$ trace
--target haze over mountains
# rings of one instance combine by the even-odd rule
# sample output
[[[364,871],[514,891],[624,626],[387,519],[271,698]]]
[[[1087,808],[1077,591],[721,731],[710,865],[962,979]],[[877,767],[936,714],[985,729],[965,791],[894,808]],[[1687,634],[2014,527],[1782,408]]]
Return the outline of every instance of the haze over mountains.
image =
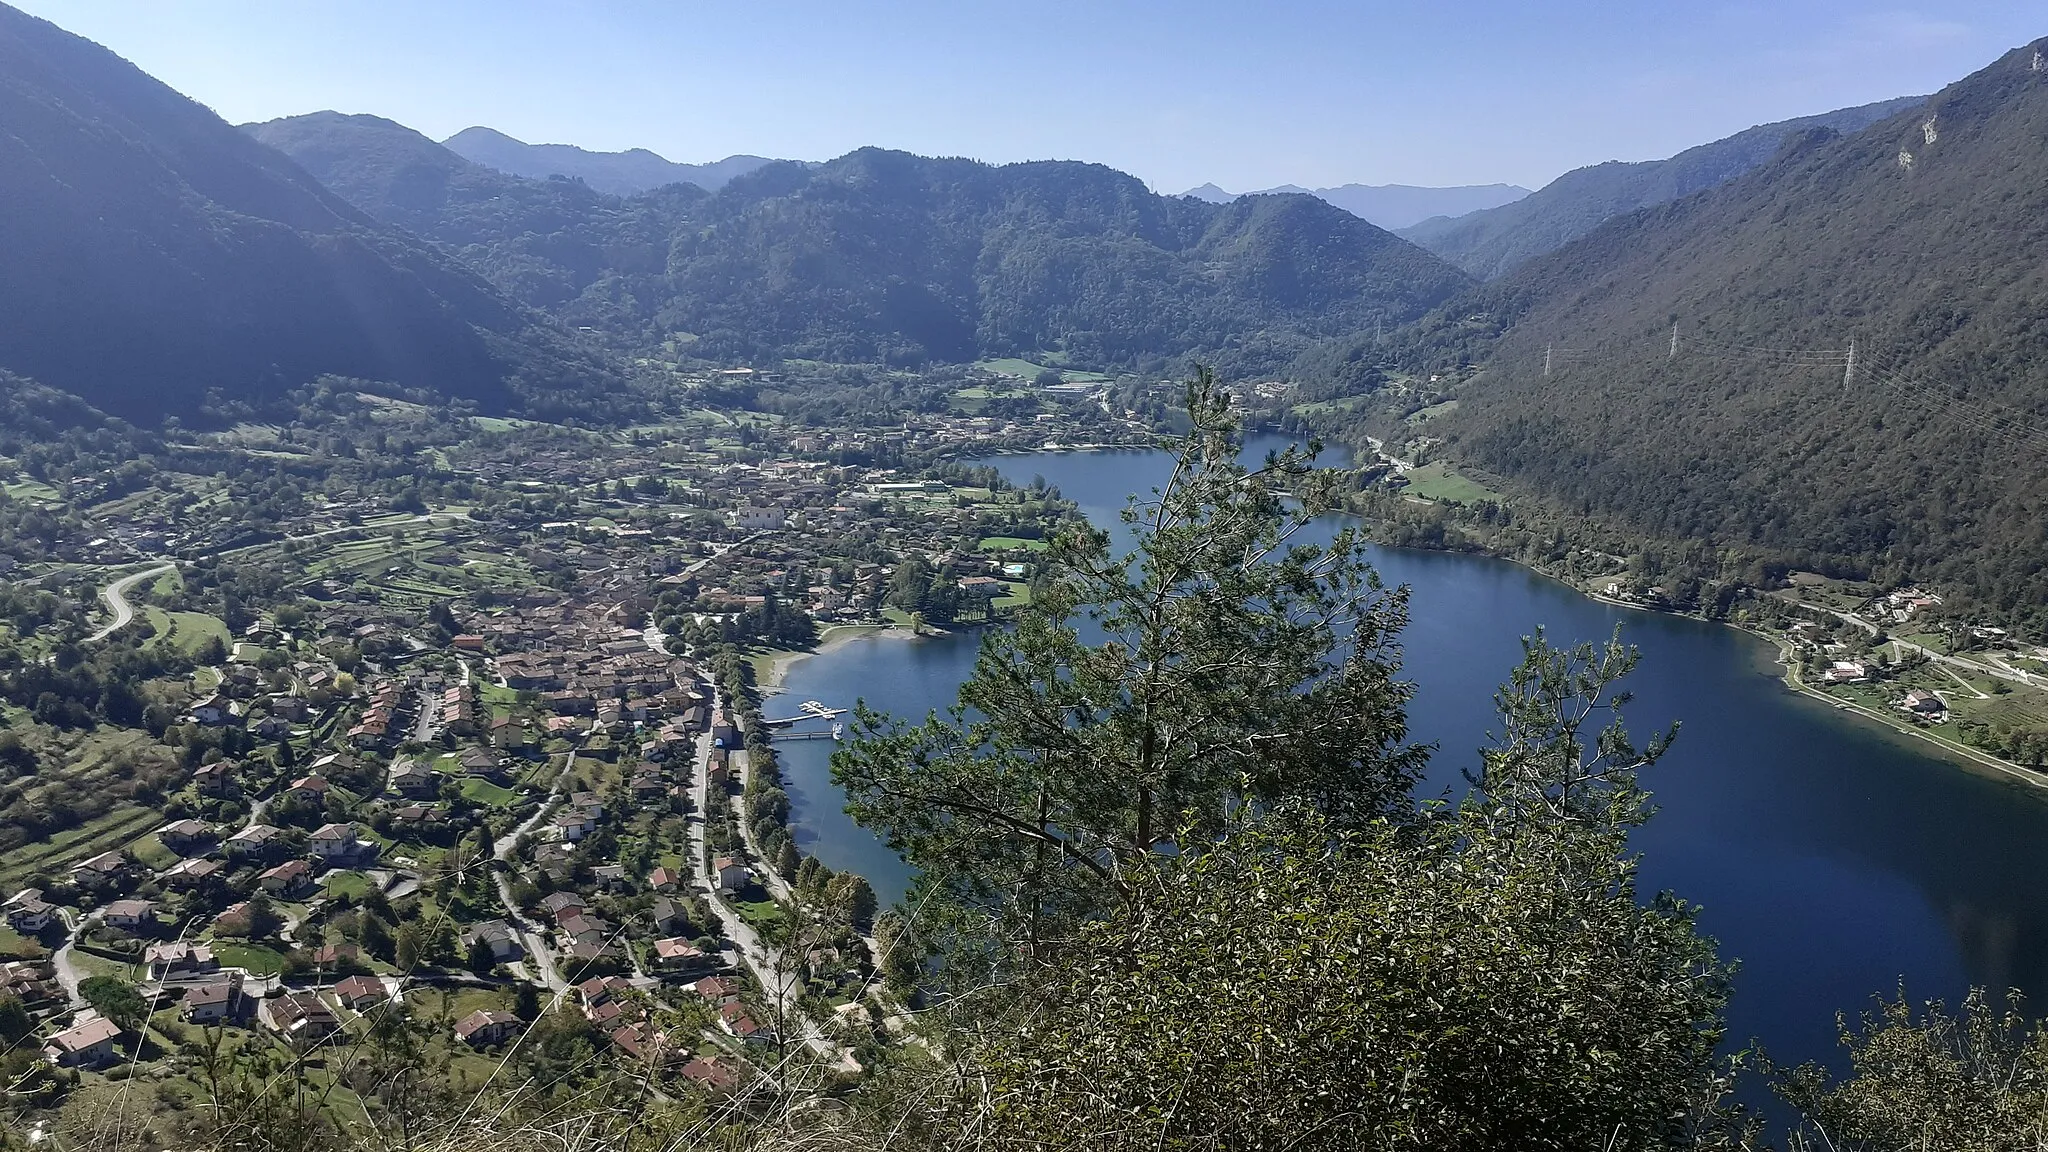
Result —
[[[1619,217],[1457,301],[1416,333],[1438,362],[1480,358],[1486,369],[1459,393],[1456,412],[1429,425],[1455,455],[1563,508],[1595,512],[1652,539],[1738,546],[1792,566],[1939,582],[1972,592],[2007,618],[2048,625],[2048,474],[2038,465],[2048,441],[2048,54],[2048,38],[2021,48],[1926,100],[1849,135],[1814,126],[1797,133],[1762,167],[1696,195]]]
[[[1385,229],[1398,230],[1437,216],[1456,216],[1506,204],[1531,194],[1528,189],[1509,184],[1427,187],[1397,184],[1371,185],[1353,183],[1312,190],[1289,184],[1240,195],[1305,194],[1315,196]],[[1227,203],[1241,194],[1229,193],[1209,182],[1182,194],[1212,203]]]
[[[102,48],[9,7],[0,8],[0,256],[0,366],[75,394],[110,412],[139,417],[192,412],[212,393],[232,399],[274,397],[326,373],[374,379],[501,407],[575,388],[586,393],[604,387],[610,369],[569,350],[549,328],[445,253],[370,220],[286,159]]]
[[[1135,178],[1098,165],[1053,161],[999,166],[868,149],[816,166],[780,161],[738,177],[715,194],[684,184],[621,199],[562,182],[520,181],[477,165],[390,120],[322,113],[250,126],[252,136],[285,152],[366,212],[445,244],[515,298],[638,346],[680,338],[701,355],[905,363],[1052,352],[1092,365],[1156,364],[1196,352],[1247,365],[1278,365],[1313,340],[1338,335],[1382,317],[1390,323],[1419,316],[1469,284],[1463,274],[1405,241],[1310,196],[1274,196],[1217,205],[1154,195]]]
[[[675,183],[691,183],[713,192],[734,178],[775,161],[758,156],[737,155],[705,164],[676,163],[642,147],[620,152],[600,152],[562,144],[529,144],[487,127],[477,126],[463,130],[441,143],[461,157],[512,175],[541,179],[558,175],[582,180],[598,191],[624,196]]]
[[[1538,191],[1514,201],[1389,227],[1481,278],[1494,278],[1527,260],[1560,247],[1616,215],[1677,199],[1730,180],[1768,160],[1788,137],[1814,127],[1850,133],[1923,101],[1921,97],[1905,97],[1751,128],[1721,140],[1691,148],[1667,159],[1632,163],[1613,161],[1569,171]]]

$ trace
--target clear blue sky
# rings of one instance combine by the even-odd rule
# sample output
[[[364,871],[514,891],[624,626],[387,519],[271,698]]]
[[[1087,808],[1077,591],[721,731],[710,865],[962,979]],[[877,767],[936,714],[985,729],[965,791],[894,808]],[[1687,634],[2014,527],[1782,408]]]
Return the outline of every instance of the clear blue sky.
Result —
[[[883,4],[841,0],[401,0],[13,0],[22,7],[103,44],[236,123],[326,109],[381,114],[440,138],[477,123],[529,140],[614,149],[644,145],[676,160],[702,161],[737,152],[820,160],[869,144],[994,161],[1046,158],[1096,160],[1134,173],[1164,192],[1213,181],[1233,191],[1280,184],[1545,182],[1566,169],[1603,160],[1655,158],[1763,122],[1937,88],[2048,30],[2048,11],[2030,3],[1943,0],[1899,8],[1840,0],[1716,3],[1711,0],[1422,0],[1372,3],[907,0]]]

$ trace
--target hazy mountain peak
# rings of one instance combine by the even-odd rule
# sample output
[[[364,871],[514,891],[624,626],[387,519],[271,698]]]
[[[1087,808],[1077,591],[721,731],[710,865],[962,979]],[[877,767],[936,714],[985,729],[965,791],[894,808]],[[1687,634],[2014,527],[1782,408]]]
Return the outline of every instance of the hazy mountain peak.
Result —
[[[1304,194],[1314,196],[1385,229],[1398,230],[1438,216],[1454,216],[1506,204],[1530,194],[1528,189],[1505,183],[1483,185],[1435,187],[1396,184],[1370,185],[1353,183],[1340,186],[1312,189],[1289,183],[1241,195]],[[1213,183],[1207,183],[1181,194],[1212,203],[1226,203],[1240,195],[1227,192]]]
[[[673,183],[691,183],[714,192],[736,177],[773,162],[767,158],[740,154],[706,164],[677,163],[643,147],[617,152],[594,151],[570,144],[530,144],[487,126],[472,126],[442,141],[445,147],[464,158],[511,175],[542,179],[558,175],[582,180],[595,190],[624,196]]]

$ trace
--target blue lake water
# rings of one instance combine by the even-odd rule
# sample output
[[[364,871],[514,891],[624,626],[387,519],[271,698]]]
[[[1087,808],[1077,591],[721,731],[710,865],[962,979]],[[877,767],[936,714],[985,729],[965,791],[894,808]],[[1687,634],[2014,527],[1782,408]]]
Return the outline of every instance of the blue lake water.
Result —
[[[1903,735],[1852,720],[1779,684],[1770,647],[1731,628],[1604,605],[1510,563],[1467,556],[1376,548],[1372,559],[1387,582],[1412,588],[1411,622],[1403,641],[1405,674],[1418,687],[1410,711],[1411,736],[1437,746],[1428,791],[1456,791],[1491,726],[1491,691],[1520,659],[1520,638],[1541,625],[1557,643],[1605,639],[1617,625],[1644,654],[1628,715],[1638,735],[1681,721],[1678,744],[1647,778],[1660,812],[1636,837],[1647,889],[1668,889],[1703,907],[1703,927],[1741,967],[1730,1012],[1733,1040],[1760,1039],[1780,1061],[1834,1060],[1834,1012],[1862,1010],[1903,982],[1912,997],[1957,999],[1971,984],[2027,991],[2037,1013],[2048,976],[2048,801],[2022,784],[1972,772]],[[980,638],[968,634],[927,640],[879,639],[857,642],[797,664],[785,685],[792,698],[872,706],[912,718],[949,704],[972,666]],[[780,745],[798,842],[831,866],[865,873],[887,901],[910,879],[902,861],[845,816],[829,775],[830,741],[797,741]],[[1042,474],[1100,524],[1112,524],[1126,497],[1163,481],[1168,457],[1151,451],[997,457],[989,462],[1020,483]],[[1249,448],[1259,454],[1283,441],[1260,437]]]

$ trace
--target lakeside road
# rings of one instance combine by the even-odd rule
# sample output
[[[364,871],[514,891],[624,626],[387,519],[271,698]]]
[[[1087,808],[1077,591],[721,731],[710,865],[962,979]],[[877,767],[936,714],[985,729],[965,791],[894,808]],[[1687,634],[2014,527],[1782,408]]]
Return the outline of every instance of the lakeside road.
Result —
[[[98,642],[127,626],[135,618],[135,610],[126,598],[126,593],[142,581],[159,577],[175,570],[175,562],[166,562],[156,566],[121,578],[105,586],[100,593],[100,598],[113,614],[113,620],[87,638],[87,642]]]

